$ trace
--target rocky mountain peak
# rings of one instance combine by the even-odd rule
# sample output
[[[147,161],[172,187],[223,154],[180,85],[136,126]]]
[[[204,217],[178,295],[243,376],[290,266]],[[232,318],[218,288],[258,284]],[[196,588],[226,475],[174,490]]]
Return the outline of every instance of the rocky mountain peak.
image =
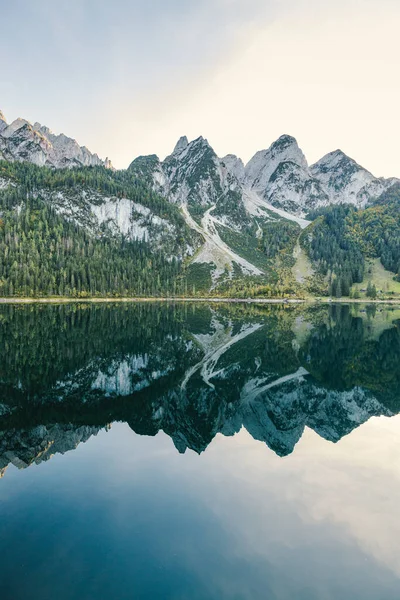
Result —
[[[26,120],[21,118],[16,118],[11,124],[7,125],[7,128],[3,130],[2,135],[3,137],[8,138],[10,137],[19,130],[23,128],[25,126],[31,127],[30,123]]]
[[[163,166],[167,173],[169,178],[177,178],[182,182],[187,176],[192,178],[194,169],[196,170],[197,176],[201,176],[202,169],[207,170],[207,165],[211,162],[217,162],[218,158],[206,139],[201,136],[191,141],[184,145],[185,139],[184,137],[180,145],[181,149],[165,159]]]
[[[296,139],[288,135],[282,135],[279,139],[272,143],[268,149],[257,152],[245,167],[246,181],[250,187],[260,190],[265,190],[272,175],[277,168],[282,163],[289,162],[293,163],[306,170],[308,169],[308,165],[304,155],[297,143]]]
[[[212,149],[207,139],[202,136],[199,136],[199,137],[190,142],[188,145],[191,149],[207,148]]]
[[[0,109],[0,132],[4,130],[7,126],[7,123],[4,115],[2,111]]]
[[[188,138],[185,136],[181,136],[176,144],[172,154],[175,155],[179,154],[180,153],[189,145]]]
[[[311,174],[320,181],[328,195],[328,203],[350,203],[360,207],[364,206],[371,198],[378,197],[390,187],[395,184],[397,180],[393,179],[387,180],[377,178],[342,151],[338,149],[325,155],[316,163],[310,167]]]
[[[199,155],[199,156],[206,151],[210,150],[215,154],[213,150],[207,140],[201,136],[189,142],[185,149],[187,151],[183,155],[183,159],[187,154],[192,156]]]
[[[112,169],[111,163],[108,158],[104,162],[96,154],[92,154],[86,147],[80,147],[77,141],[62,134],[56,135],[47,127],[37,122],[33,125],[27,120],[20,118],[16,119],[8,126],[1,112],[0,125],[0,157],[10,161],[24,161],[31,162],[40,166],[49,166],[57,168],[80,166],[105,166]]]
[[[239,182],[243,182],[245,178],[245,167],[243,162],[240,158],[233,154],[228,154],[220,160],[226,167],[230,173],[236,177]]]
[[[185,137],[180,144],[181,149],[178,153],[174,153],[165,159],[162,165],[164,171],[173,188],[179,187],[184,183],[190,182],[190,188],[195,182],[208,177],[210,168],[215,170],[218,160],[216,154],[206,140],[201,136],[185,145]]]
[[[33,128],[37,131],[41,132],[46,135],[51,135],[54,133],[47,127],[42,125],[38,122],[35,122],[33,126]]]
[[[185,136],[179,137],[179,139],[174,148],[173,153],[166,157],[164,162],[168,162],[176,159],[180,160],[185,158],[188,153],[197,153],[201,148],[206,147],[210,148],[208,141],[201,136],[189,142],[188,138]]]
[[[344,169],[348,170],[350,168],[353,172],[361,170],[367,173],[370,173],[362,167],[353,159],[347,155],[342,151],[342,150],[338,149],[331,152],[322,157],[319,161],[310,167],[311,172],[315,172],[317,174],[329,170],[337,170]]]
[[[277,140],[272,143],[270,148],[271,150],[280,151],[280,152],[285,150],[290,147],[293,146],[297,149],[299,148],[297,141],[293,136],[286,134],[282,134]]]
[[[296,139],[289,135],[286,134],[281,136],[274,142],[271,145],[267,152],[269,157],[274,160],[278,160],[282,162],[290,161],[298,165],[303,168],[308,169],[308,164],[304,154],[300,148]]]

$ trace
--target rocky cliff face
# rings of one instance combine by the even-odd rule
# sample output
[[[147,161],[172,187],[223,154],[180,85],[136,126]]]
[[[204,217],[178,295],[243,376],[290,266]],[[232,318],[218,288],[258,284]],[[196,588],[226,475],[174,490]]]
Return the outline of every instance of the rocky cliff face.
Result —
[[[359,207],[363,207],[371,200],[380,196],[387,190],[399,181],[394,178],[386,179],[374,177],[371,173],[359,165],[340,150],[337,150],[328,154],[311,166],[310,171],[313,177],[319,181],[326,193],[328,197],[323,201],[323,205],[345,203],[349,203]]]
[[[154,155],[136,158],[130,165],[129,170],[147,179],[155,190],[172,202],[181,206],[187,206],[190,212],[194,217],[203,215],[205,211],[213,207],[214,214],[220,216],[223,222],[227,222],[239,229],[244,225],[249,223],[249,218],[244,205],[242,194],[242,187],[237,177],[227,166],[224,160],[220,160],[206,139],[200,137],[189,143],[185,136],[179,139],[172,153],[162,162]]]
[[[297,214],[301,214],[327,201],[327,195],[319,181],[312,176],[305,157],[294,138],[285,134],[274,142],[268,150],[258,152],[245,167],[245,183],[250,189],[274,206]]]
[[[359,207],[365,206],[371,199],[378,197],[399,181],[395,179],[378,179],[339,150],[332,152],[310,167],[296,140],[288,135],[283,135],[266,150],[258,151],[245,167],[240,158],[230,154],[220,159],[207,141],[201,137],[189,142],[185,135],[179,139],[171,155],[161,162],[156,155],[136,158],[128,169],[152,185],[154,190],[177,205],[186,205],[192,215],[200,220],[205,211],[212,208],[214,216],[218,216],[221,223],[240,230],[251,225],[254,215],[254,207],[249,206],[249,197],[258,204],[258,218],[267,218],[267,209],[279,209],[295,215],[302,216],[312,209],[337,203],[351,203]],[[64,134],[56,135],[48,127],[19,118],[9,124],[0,110],[0,158],[9,161],[28,161],[40,166],[62,167],[97,166],[112,167],[110,160],[103,160]]]
[[[296,140],[288,135],[283,135],[267,149],[257,152],[245,166],[238,156],[230,154],[222,158],[218,157],[206,139],[200,137],[190,142],[185,135],[180,138],[170,156],[161,162],[156,155],[136,158],[128,169],[150,183],[155,190],[172,202],[187,206],[193,216],[199,216],[212,207],[215,215],[219,216],[222,223],[233,225],[239,230],[251,224],[253,215],[248,205],[249,194],[259,202],[298,216],[303,216],[311,209],[338,203],[350,203],[362,208],[371,200],[380,196],[394,185],[399,183],[398,179],[377,178],[339,150],[330,153],[310,167]],[[11,161],[26,161],[41,166],[50,166],[55,168],[87,166],[101,166],[112,168],[109,158],[103,160],[73,139],[63,134],[56,135],[47,127],[35,121],[33,125],[21,117],[9,124],[0,110],[0,159]]]
[[[107,159],[103,161],[96,154],[92,154],[86,147],[82,147],[73,139],[62,134],[56,135],[48,128],[37,122],[33,125],[26,120],[19,118],[8,124],[0,110],[0,159],[11,161],[26,161],[41,166],[48,166],[56,168],[69,168],[83,166],[104,166],[108,168],[112,167],[111,162]]]
[[[215,204],[215,214],[219,214],[223,222],[247,227],[254,216],[254,201],[258,207],[257,217],[271,219],[270,210],[285,211],[279,217],[286,217],[285,212],[302,217],[310,210],[331,204],[350,203],[361,208],[400,181],[396,179],[378,179],[339,150],[329,154],[310,167],[296,140],[288,135],[283,135],[266,150],[259,151],[245,166],[238,156],[230,154],[220,159],[206,140],[201,137],[189,143],[186,137],[181,137],[172,153],[162,162],[154,155],[135,159],[129,168],[140,176],[144,176],[153,188],[171,201],[181,205],[187,205],[192,214],[200,214]]]
[[[167,257],[180,259],[193,254],[197,243],[196,239],[190,239],[186,244],[177,242],[183,234],[178,225],[167,218],[162,218],[149,208],[126,197],[109,196],[92,189],[81,189],[65,190],[57,192],[43,189],[36,194],[44,199],[61,214],[98,237],[103,235],[112,236],[124,236],[126,240],[144,242],[149,243],[154,251],[163,251]]]
[[[309,210],[332,204],[349,203],[362,208],[370,201],[378,197],[399,181],[395,179],[378,179],[340,150],[328,154],[310,168],[294,137],[285,135],[271,145],[270,149],[256,153],[245,167],[245,183],[252,189],[275,206],[283,208],[296,214],[303,214]]]

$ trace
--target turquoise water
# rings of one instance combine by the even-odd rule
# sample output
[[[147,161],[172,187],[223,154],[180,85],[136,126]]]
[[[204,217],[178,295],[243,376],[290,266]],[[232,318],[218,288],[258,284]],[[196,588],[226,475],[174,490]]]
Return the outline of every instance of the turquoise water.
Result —
[[[396,310],[341,306],[307,308],[131,305],[127,306],[0,307],[0,506],[0,598],[5,600],[48,599],[259,599],[398,599],[400,595],[400,441],[400,313]]]

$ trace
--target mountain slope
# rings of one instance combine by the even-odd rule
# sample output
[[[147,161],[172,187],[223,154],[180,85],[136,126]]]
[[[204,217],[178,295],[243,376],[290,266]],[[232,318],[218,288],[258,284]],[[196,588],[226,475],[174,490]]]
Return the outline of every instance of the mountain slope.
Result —
[[[385,269],[391,273],[391,278],[400,281],[400,186],[398,196],[391,195],[387,201],[358,210],[350,205],[331,206],[314,213],[315,221],[302,235],[302,243],[314,264],[317,271],[325,278],[326,292],[336,297],[349,296],[353,283],[361,284],[367,274],[368,264],[373,259],[379,259]],[[386,290],[377,290],[382,293]]]
[[[127,170],[114,171],[110,164],[64,135],[54,135],[47,127],[19,118],[9,125],[0,112],[0,244],[4,251],[4,261],[0,268],[0,286],[3,294],[61,293],[74,294],[109,294],[220,293],[224,295],[299,295],[308,290],[311,294],[332,292],[332,281],[342,279],[334,294],[348,293],[353,283],[362,281],[367,258],[379,259],[395,275],[398,271],[396,202],[400,181],[396,179],[378,179],[340,151],[332,152],[310,167],[296,140],[288,135],[282,136],[267,149],[259,152],[245,166],[238,156],[230,154],[221,159],[203,136],[191,141],[184,136],[179,139],[172,153],[162,161],[154,154],[135,158]],[[295,264],[306,251],[313,263],[303,276]],[[342,205],[364,209],[355,215]],[[64,282],[59,279],[62,265]],[[48,278],[41,273],[50,269]],[[52,243],[58,251],[55,259]],[[37,274],[28,277],[29,270]]]
[[[224,221],[240,229],[250,222],[243,203],[240,183],[219,158],[206,140],[201,137],[188,143],[187,138],[183,137],[178,141],[172,154],[161,163],[155,156],[139,157],[132,162],[128,170],[151,181],[154,188],[171,202],[180,206],[187,206],[189,211],[195,219],[199,220],[211,206],[215,206],[214,212]]]
[[[170,202],[179,206],[188,226],[203,236],[204,246],[194,259],[194,263],[213,264],[213,278],[214,285],[226,272],[230,278],[236,265],[244,275],[262,275],[261,269],[236,253],[221,237],[220,228],[231,230],[245,234],[255,232],[252,216],[246,209],[241,184],[237,178],[217,156],[207,141],[201,137],[189,143],[186,137],[181,137],[173,151],[162,163],[156,156],[140,157],[132,162],[128,170],[137,176],[142,177]]]
[[[0,163],[0,178],[4,182],[0,194],[0,246],[3,259],[0,265],[0,294],[5,295],[159,295],[183,292],[182,270],[185,258],[193,254],[200,241],[198,235],[190,231],[178,209],[152,192],[143,184],[123,173],[118,175],[103,167],[59,170],[41,168],[25,163]]]
[[[189,226],[203,235],[205,242],[202,252],[193,260],[214,264],[214,281],[218,279],[224,271],[224,265],[231,273],[235,266],[239,267],[243,275],[260,275],[260,258],[255,255],[251,268],[238,259],[237,254],[243,245],[256,248],[269,246],[264,231],[273,236],[274,223],[278,224],[280,220],[296,221],[303,229],[311,223],[303,216],[326,205],[349,203],[357,207],[365,205],[397,185],[397,179],[378,179],[340,151],[329,154],[310,168],[304,155],[293,136],[283,135],[266,150],[258,152],[245,167],[236,155],[228,155],[220,160],[205,139],[199,138],[189,143],[186,137],[180,138],[172,154],[161,162],[156,156],[138,157],[128,169],[143,179],[169,201],[184,208],[183,213]],[[244,243],[233,242],[239,235]],[[251,241],[257,238],[261,241],[258,245]]]

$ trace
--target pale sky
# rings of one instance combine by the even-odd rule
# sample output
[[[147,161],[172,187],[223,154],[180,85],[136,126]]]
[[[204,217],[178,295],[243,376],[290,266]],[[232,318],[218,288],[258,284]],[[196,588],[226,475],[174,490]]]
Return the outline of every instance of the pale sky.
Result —
[[[258,150],[268,147],[276,138],[285,133],[295,136],[311,164],[328,152],[340,148],[378,176],[400,176],[400,45],[399,40],[400,0],[99,0],[0,0],[1,37],[0,107],[9,122],[19,116],[47,125],[56,133],[64,132],[104,158],[108,156],[117,168],[125,168],[137,155],[155,153],[162,158],[170,152],[180,136],[186,134],[190,140],[203,134],[219,155],[235,153],[247,161]]]

